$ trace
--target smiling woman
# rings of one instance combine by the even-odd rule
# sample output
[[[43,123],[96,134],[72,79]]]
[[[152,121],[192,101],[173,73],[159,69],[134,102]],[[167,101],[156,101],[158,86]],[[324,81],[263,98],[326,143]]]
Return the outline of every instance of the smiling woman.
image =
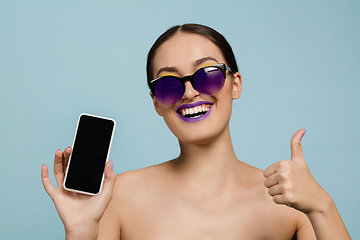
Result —
[[[302,153],[301,140],[305,133],[304,129],[297,131],[291,140],[291,160],[279,161],[263,171],[238,160],[233,149],[229,128],[233,100],[238,99],[242,91],[242,81],[231,47],[222,35],[208,27],[195,24],[186,24],[171,28],[158,38],[148,54],[147,75],[151,96],[155,110],[164,120],[169,128],[178,139],[181,152],[178,157],[158,165],[123,173],[116,176],[112,170],[109,162],[105,168],[105,180],[103,191],[99,196],[91,197],[68,192],[62,188],[63,174],[72,149],[68,148],[62,153],[59,149],[55,155],[54,171],[58,189],[51,186],[46,165],[42,166],[42,176],[44,187],[53,200],[65,227],[66,239],[256,239],[350,239],[350,238],[332,199],[311,175]]]

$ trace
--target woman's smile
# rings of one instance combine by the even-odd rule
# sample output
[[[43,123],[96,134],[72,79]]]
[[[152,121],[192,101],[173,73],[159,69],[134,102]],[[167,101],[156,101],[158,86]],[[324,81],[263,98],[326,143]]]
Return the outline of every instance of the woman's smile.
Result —
[[[213,103],[205,101],[201,101],[193,103],[181,105],[176,111],[180,119],[181,119],[186,122],[195,122],[200,121],[205,119],[210,115]]]

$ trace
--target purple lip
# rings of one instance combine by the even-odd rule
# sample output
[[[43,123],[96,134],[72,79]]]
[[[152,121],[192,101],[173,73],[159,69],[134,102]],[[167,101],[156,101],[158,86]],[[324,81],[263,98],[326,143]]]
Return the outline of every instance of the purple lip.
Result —
[[[211,112],[212,108],[212,107],[203,115],[199,117],[193,118],[189,118],[185,117],[180,114],[179,115],[179,110],[186,108],[190,108],[205,104],[207,104],[212,105],[213,103],[205,101],[200,101],[190,104],[185,104],[179,107],[177,111],[179,118],[186,122],[191,122],[189,123],[197,122],[203,120],[209,116]]]

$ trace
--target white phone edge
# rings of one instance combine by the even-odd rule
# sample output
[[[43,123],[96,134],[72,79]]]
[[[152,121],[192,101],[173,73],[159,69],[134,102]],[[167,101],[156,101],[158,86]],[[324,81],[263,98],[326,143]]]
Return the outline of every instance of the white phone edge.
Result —
[[[78,128],[80,121],[81,116],[85,115],[88,116],[104,119],[110,120],[113,121],[114,125],[112,132],[109,146],[107,156],[105,166],[108,161],[113,140],[114,132],[115,132],[116,122],[114,119],[109,118],[91,114],[83,113],[78,117],[78,120],[76,130],[74,136],[73,144],[72,145],[72,149],[73,149],[77,133]],[[103,185],[105,176],[104,177],[105,172],[103,170],[103,174],[101,184],[99,190],[99,192],[95,194],[87,192],[77,190],[68,188],[65,185],[66,180],[68,172],[68,167],[70,164],[72,153],[69,158],[68,165],[67,163],[66,171],[63,183],[63,188],[68,191],[79,193],[87,195],[96,196],[100,194],[102,190]]]

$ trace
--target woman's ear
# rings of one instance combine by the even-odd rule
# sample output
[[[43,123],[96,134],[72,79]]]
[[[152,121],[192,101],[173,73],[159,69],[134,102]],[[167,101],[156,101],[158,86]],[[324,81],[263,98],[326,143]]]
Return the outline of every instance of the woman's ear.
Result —
[[[237,73],[233,74],[234,79],[233,80],[233,99],[238,99],[240,96],[242,92],[242,78],[240,73],[239,72],[235,72]]]
[[[160,109],[158,105],[158,101],[156,100],[155,95],[154,97],[152,93],[150,90],[150,95],[153,101],[154,107],[159,116],[162,116],[162,114]]]

